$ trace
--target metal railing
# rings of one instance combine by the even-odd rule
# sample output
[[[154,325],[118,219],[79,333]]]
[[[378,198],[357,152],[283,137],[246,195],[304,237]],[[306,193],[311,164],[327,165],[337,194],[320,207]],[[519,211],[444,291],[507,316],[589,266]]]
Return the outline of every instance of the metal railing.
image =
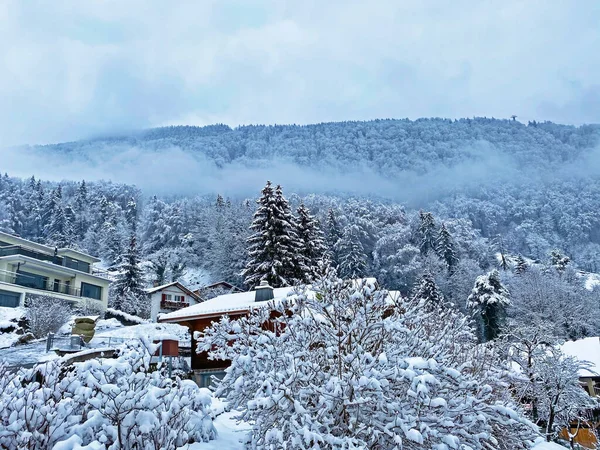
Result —
[[[44,253],[25,247],[18,245],[12,245],[8,246],[0,247],[0,257],[2,256],[21,255],[30,257],[39,260],[50,262],[58,265],[62,265],[63,261],[61,257],[48,254]]]
[[[190,302],[182,302],[163,300],[160,304],[160,308],[162,309],[177,310],[190,306]]]
[[[0,270],[0,281],[6,283],[18,285],[23,287],[74,296],[81,297],[81,290],[63,282],[56,282],[46,277],[37,277],[22,273],[12,272]]]

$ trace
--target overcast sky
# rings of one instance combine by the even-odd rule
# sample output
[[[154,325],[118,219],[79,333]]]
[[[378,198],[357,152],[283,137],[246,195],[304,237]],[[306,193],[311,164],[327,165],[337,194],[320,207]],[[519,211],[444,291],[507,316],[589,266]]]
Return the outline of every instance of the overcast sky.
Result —
[[[4,0],[0,2],[0,145],[43,143],[70,140],[117,131],[172,124],[306,123],[382,118],[457,117],[518,115],[521,120],[550,120],[566,123],[600,122],[600,2],[596,0],[520,0],[310,1],[199,0],[187,2],[105,0],[41,1]]]

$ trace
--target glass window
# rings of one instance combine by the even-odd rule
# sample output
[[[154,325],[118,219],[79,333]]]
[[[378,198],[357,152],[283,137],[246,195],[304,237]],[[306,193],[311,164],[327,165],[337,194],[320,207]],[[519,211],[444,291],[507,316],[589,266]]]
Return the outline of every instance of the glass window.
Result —
[[[102,295],[102,287],[82,282],[81,285],[81,296],[95,299],[100,300]]]
[[[15,283],[22,286],[36,289],[45,290],[47,289],[48,278],[43,276],[19,270],[18,270],[16,278]]]

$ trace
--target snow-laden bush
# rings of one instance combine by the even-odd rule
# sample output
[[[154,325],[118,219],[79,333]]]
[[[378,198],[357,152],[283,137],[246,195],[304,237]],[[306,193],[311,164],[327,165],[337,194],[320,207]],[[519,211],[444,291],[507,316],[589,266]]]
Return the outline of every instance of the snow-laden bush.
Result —
[[[386,292],[367,284],[342,282],[331,275],[312,287],[316,294],[300,292],[280,303],[254,311],[246,318],[231,320],[226,317],[198,335],[198,351],[208,351],[211,357],[231,360],[232,364],[217,389],[217,395],[223,395],[241,412],[240,416],[252,424],[252,447],[259,449],[440,449],[528,449],[537,432],[508,395],[508,372],[503,371],[496,358],[487,347],[478,345],[465,317],[443,306],[425,305],[423,300],[392,299]]]
[[[30,332],[37,338],[44,338],[50,333],[58,331],[62,325],[68,321],[72,313],[72,309],[70,303],[57,298],[45,295],[36,295],[28,294],[25,301],[26,309],[26,315],[28,322]]]
[[[0,366],[0,448],[41,450],[54,448],[71,449],[78,445],[114,450],[135,449],[170,449],[190,443],[208,441],[216,436],[209,410],[211,399],[210,391],[198,388],[193,382],[166,378],[158,371],[149,371],[151,345],[137,344],[122,351],[118,358],[110,360],[92,360],[63,367],[57,361],[12,375]]]

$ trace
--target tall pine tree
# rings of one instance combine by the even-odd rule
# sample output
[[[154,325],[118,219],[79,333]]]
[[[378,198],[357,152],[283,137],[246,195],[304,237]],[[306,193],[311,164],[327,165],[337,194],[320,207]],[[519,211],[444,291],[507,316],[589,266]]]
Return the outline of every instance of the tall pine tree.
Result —
[[[365,276],[367,258],[360,237],[360,230],[358,225],[353,224],[346,227],[342,237],[339,241],[337,247],[340,259],[339,269],[339,273],[342,278],[357,278]]]
[[[480,323],[480,336],[483,342],[487,342],[496,339],[500,334],[506,316],[505,312],[506,308],[510,303],[508,290],[501,283],[499,274],[496,269],[486,274],[479,276],[472,291],[467,300],[467,305],[479,317]]]
[[[443,295],[439,290],[431,273],[425,272],[418,281],[413,293],[413,298],[418,301],[422,302],[426,309],[431,310],[437,309],[444,306],[444,299]]]
[[[427,255],[431,251],[435,251],[436,247],[436,225],[432,213],[420,211],[419,216],[419,225],[418,229],[419,243],[419,247],[422,255]]]
[[[149,317],[150,311],[150,304],[148,295],[145,290],[145,281],[143,277],[142,271],[139,266],[139,257],[136,237],[132,233],[129,246],[121,264],[119,274],[112,287],[111,306],[114,308],[130,314],[145,318]]]
[[[458,262],[458,258],[456,254],[455,246],[451,234],[447,229],[444,223],[442,223],[436,241],[436,253],[446,264],[449,272],[452,273],[455,267]]]
[[[310,282],[317,278],[319,270],[319,265],[325,256],[326,250],[323,234],[317,222],[303,202],[297,209],[296,227],[296,231],[300,248],[298,255],[304,260],[303,262],[309,270],[305,273],[300,273],[299,278],[306,282]]]
[[[250,227],[253,233],[248,239],[248,261],[242,274],[245,278],[245,284],[250,287],[254,287],[264,280],[274,287],[286,286],[296,284],[298,270],[296,254],[298,250],[297,237],[289,205],[284,197],[280,185],[274,191],[269,180],[262,191],[261,196],[257,202],[259,206],[254,215],[253,221]]]

